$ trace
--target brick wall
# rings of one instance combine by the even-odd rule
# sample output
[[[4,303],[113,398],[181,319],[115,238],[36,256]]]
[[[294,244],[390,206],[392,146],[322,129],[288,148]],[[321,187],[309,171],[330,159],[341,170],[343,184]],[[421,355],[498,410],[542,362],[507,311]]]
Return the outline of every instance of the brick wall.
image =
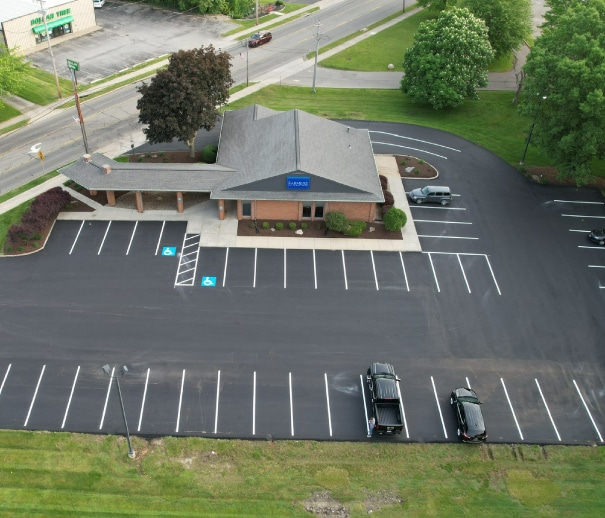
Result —
[[[299,209],[300,203],[293,201],[255,201],[256,208],[255,215],[257,219],[279,220],[278,219],[298,221],[299,219]]]
[[[325,208],[326,212],[343,212],[349,220],[359,220],[369,222],[374,221],[376,204],[372,202],[362,203],[340,202],[330,202],[328,206]]]

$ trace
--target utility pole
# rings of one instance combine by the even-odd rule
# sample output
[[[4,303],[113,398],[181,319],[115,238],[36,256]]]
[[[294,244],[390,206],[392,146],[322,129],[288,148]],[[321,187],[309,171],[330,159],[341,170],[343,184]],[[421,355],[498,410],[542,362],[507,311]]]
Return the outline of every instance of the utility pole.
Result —
[[[78,121],[80,125],[82,134],[85,151],[86,154],[89,154],[89,150],[83,115],[81,109],[80,101],[79,96],[77,89],[77,80],[76,73],[79,69],[79,63],[73,60],[67,59],[67,65],[71,72],[74,90],[74,97],[76,105],[78,116]]]
[[[316,79],[317,71],[318,57],[319,43],[321,36],[319,31],[321,24],[319,19],[315,25],[316,29],[315,38],[316,40],[315,59],[313,74],[313,80],[312,93],[316,93]]]
[[[46,15],[47,11],[45,8],[45,0],[39,0],[40,5],[41,9],[39,11],[43,18],[48,47],[53,67],[56,85],[57,90],[58,94],[58,99],[62,99],[62,95],[59,83],[58,75],[55,61],[51,43],[51,38],[49,33]]]

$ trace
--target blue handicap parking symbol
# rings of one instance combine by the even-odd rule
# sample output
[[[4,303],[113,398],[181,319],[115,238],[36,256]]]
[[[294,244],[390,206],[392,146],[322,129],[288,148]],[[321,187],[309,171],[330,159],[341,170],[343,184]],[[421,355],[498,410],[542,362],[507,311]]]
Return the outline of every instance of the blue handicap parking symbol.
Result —
[[[176,256],[176,247],[170,247],[166,246],[162,248],[162,252],[161,255],[164,256]]]
[[[212,287],[216,286],[216,277],[202,277],[201,284],[201,286],[208,287]]]

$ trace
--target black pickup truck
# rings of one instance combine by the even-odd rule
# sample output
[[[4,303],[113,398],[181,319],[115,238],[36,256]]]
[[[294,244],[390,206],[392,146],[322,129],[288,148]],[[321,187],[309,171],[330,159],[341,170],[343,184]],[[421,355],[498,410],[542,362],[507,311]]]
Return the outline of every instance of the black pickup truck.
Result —
[[[367,375],[367,381],[372,400],[371,405],[375,422],[375,432],[379,434],[401,434],[403,427],[401,403],[399,395],[398,384],[399,380],[396,375],[393,366],[387,363],[374,363],[368,368]]]

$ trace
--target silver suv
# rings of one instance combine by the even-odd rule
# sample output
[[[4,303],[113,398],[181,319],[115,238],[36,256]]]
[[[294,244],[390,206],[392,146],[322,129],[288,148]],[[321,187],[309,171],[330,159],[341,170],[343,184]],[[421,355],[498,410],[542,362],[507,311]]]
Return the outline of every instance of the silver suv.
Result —
[[[451,201],[452,197],[449,187],[441,186],[428,186],[415,189],[409,192],[409,196],[410,200],[418,204],[427,203],[439,203],[444,206],[448,205]]]

